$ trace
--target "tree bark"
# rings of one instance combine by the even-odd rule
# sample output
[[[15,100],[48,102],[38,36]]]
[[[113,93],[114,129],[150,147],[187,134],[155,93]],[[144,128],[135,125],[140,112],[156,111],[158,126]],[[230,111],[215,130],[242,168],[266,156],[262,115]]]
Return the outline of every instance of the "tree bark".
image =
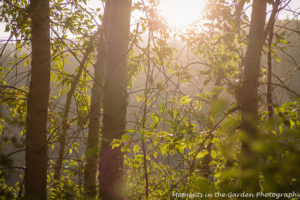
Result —
[[[31,37],[32,49],[31,78],[28,98],[27,107],[26,136],[26,153],[25,157],[26,161],[25,180],[25,199],[35,200],[36,199],[47,199],[47,167],[48,163],[47,148],[47,127],[48,109],[50,86],[50,72],[51,68],[50,55],[50,34],[49,11],[49,0],[31,0]]]
[[[101,120],[101,108],[103,88],[104,76],[104,69],[106,65],[106,58],[105,60],[106,52],[106,41],[107,33],[106,35],[107,17],[105,16],[109,15],[109,0],[105,6],[104,14],[103,16],[102,27],[100,33],[100,39],[97,46],[97,59],[94,68],[95,73],[93,86],[92,91],[91,104],[89,116],[88,141],[85,154],[86,158],[86,161],[84,173],[84,191],[86,199],[95,199],[97,194],[97,185],[96,180],[97,166],[99,154],[99,141],[101,126],[100,122]]]
[[[250,27],[250,31],[247,52],[246,51],[244,70],[242,85],[241,90],[240,102],[241,110],[241,127],[245,137],[242,140],[242,151],[241,166],[243,170],[251,170],[250,175],[245,176],[242,180],[242,186],[245,191],[252,192],[258,191],[259,189],[258,173],[256,167],[258,159],[256,154],[251,149],[250,145],[259,135],[257,128],[258,118],[258,93],[257,95],[261,53],[265,38],[264,33],[266,14],[266,10],[267,0],[254,0],[253,4]]]
[[[239,0],[241,1],[237,2],[237,4],[234,14],[236,26],[238,31],[240,30],[241,23],[241,19],[245,3],[246,3],[246,0]]]
[[[105,69],[105,80],[103,98],[103,126],[100,155],[100,173],[99,177],[100,187],[100,197],[105,200],[117,200],[124,199],[122,190],[123,160],[123,156],[120,147],[112,149],[111,143],[113,139],[120,139],[124,133],[126,124],[127,92],[127,58],[129,42],[130,23],[131,5],[131,0],[109,0],[110,12],[109,12],[107,28],[107,53],[106,57],[107,65]]]
[[[276,20],[276,14],[277,14],[280,3],[280,0],[276,0],[273,4],[273,9],[267,26],[265,31],[265,35],[267,34],[269,35],[268,40],[268,61],[267,80],[267,98],[268,114],[269,118],[272,118],[273,114],[273,105],[272,94],[272,45],[274,33],[274,27]]]

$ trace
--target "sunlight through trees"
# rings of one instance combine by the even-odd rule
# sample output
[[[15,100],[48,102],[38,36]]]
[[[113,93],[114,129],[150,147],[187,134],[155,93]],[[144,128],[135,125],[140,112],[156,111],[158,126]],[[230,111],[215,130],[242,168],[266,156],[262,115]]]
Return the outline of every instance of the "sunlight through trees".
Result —
[[[105,0],[1,0],[0,5],[0,157],[0,199],[56,200],[63,199],[111,200],[140,199],[150,200],[177,199],[300,199],[300,169],[300,89],[299,85],[300,75],[300,2],[296,0]]]

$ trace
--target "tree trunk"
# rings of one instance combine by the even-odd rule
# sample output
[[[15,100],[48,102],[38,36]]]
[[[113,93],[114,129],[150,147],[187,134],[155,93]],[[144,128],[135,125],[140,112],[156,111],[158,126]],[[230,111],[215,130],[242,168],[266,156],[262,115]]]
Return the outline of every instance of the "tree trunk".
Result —
[[[268,112],[269,118],[272,118],[273,114],[273,110],[272,91],[272,45],[274,33],[274,27],[276,20],[276,15],[278,12],[279,7],[280,3],[280,0],[276,0],[273,4],[273,9],[267,26],[265,32],[265,37],[267,34],[269,35],[268,40],[268,61],[267,80],[267,100]]]
[[[258,118],[258,96],[257,92],[258,88],[258,82],[260,65],[260,61],[262,49],[264,42],[264,33],[266,14],[266,10],[267,0],[254,0],[253,5],[251,18],[249,39],[248,46],[245,59],[244,72],[240,98],[241,114],[241,127],[245,137],[243,138],[242,143],[242,151],[241,166],[243,170],[250,170],[249,174],[242,178],[242,186],[245,191],[252,192],[258,191],[259,189],[258,173],[256,169],[257,161],[258,161],[257,156],[250,147],[250,144],[259,136],[257,128]]]
[[[273,114],[272,97],[272,46],[274,30],[274,25],[273,25],[270,30],[268,41],[268,62],[267,79],[267,100],[268,114],[269,118],[272,118]]]
[[[31,78],[28,98],[27,107],[26,136],[26,153],[25,157],[26,161],[25,182],[25,199],[35,200],[36,199],[47,199],[47,167],[48,163],[47,150],[47,127],[48,107],[50,87],[50,72],[51,68],[50,55],[50,34],[49,11],[49,0],[31,0],[31,32],[32,36],[31,40],[32,46],[32,57]]]
[[[212,153],[212,145],[213,145],[212,141],[214,137],[211,135],[209,139],[209,142],[206,149],[208,152],[207,156],[206,154],[203,160],[203,170],[202,174],[205,178],[209,179],[210,176],[212,172],[211,173],[211,169],[210,165],[209,165],[212,160],[211,151]],[[215,83],[215,87],[220,86],[221,84],[221,79],[219,75],[217,75]],[[211,129],[215,126],[214,121],[209,117],[209,119],[208,128]],[[218,95],[213,95],[211,104],[212,103],[218,99]],[[209,115],[210,117],[211,115],[211,109],[210,107]]]
[[[236,8],[234,13],[235,21],[238,32],[240,31],[241,19],[245,3],[246,3],[246,0],[239,0],[241,1],[237,2]]]
[[[84,69],[84,66],[88,60],[90,54],[93,48],[93,41],[90,41],[88,45],[87,49],[80,63],[79,69],[71,84],[70,89],[67,94],[66,100],[63,113],[62,122],[61,132],[59,136],[59,140],[58,141],[60,145],[59,148],[58,158],[56,164],[55,162],[54,171],[54,185],[55,187],[60,180],[61,178],[61,170],[63,166],[63,162],[65,155],[65,151],[67,143],[67,134],[69,127],[69,119],[68,121],[72,98],[75,92],[78,82],[79,84],[80,78]]]
[[[89,118],[88,141],[85,154],[86,158],[86,161],[84,173],[84,191],[86,198],[91,199],[95,199],[97,194],[97,188],[96,179],[97,167],[99,152],[99,139],[101,127],[100,123],[101,117],[101,104],[103,89],[104,69],[106,65],[106,59],[105,61],[106,51],[106,37],[107,16],[109,12],[109,0],[105,6],[104,14],[102,23],[102,27],[100,33],[100,39],[97,46],[97,59],[94,68],[95,73],[94,77],[94,81],[91,96],[91,105],[90,109]]]
[[[105,69],[105,81],[103,97],[103,126],[101,146],[100,157],[100,173],[99,177],[100,187],[100,196],[105,200],[118,200],[123,199],[122,189],[123,160],[123,156],[121,152],[121,147],[119,147],[112,149],[111,143],[113,139],[120,139],[124,132],[126,124],[127,90],[127,59],[129,39],[131,6],[131,0],[109,0],[110,10],[108,18],[106,43],[107,47],[107,53],[106,57],[107,65]]]

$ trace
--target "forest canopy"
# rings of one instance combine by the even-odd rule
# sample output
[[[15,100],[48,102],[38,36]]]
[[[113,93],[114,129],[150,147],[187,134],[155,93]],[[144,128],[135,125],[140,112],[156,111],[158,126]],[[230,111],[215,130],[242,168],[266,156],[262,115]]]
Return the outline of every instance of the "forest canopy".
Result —
[[[145,199],[149,200],[180,199],[300,199],[300,193],[300,2],[294,0],[94,0],[0,0],[0,200],[19,199],[31,200],[58,199],[97,199],[106,200]]]

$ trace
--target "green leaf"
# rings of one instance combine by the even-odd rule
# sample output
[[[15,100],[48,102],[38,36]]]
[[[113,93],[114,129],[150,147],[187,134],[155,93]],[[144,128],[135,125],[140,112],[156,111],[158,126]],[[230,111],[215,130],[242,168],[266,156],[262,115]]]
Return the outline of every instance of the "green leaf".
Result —
[[[280,58],[276,55],[274,57],[277,62],[280,63],[281,62]]]
[[[24,63],[25,68],[27,65],[28,67],[28,59],[26,59]]]
[[[165,144],[160,147],[160,148],[162,155],[165,155],[168,149],[168,144]]]
[[[126,134],[122,135],[122,139],[120,140],[125,141],[130,139],[130,136],[128,135],[124,135]]]
[[[208,151],[206,150],[199,152],[196,157],[196,159],[199,159],[205,157],[208,153]]]
[[[21,43],[19,41],[16,43],[17,47],[17,51],[20,52],[22,48]]]
[[[159,118],[155,115],[152,115],[152,117],[155,123],[158,123],[159,122]]]
[[[188,104],[192,101],[192,97],[191,99],[189,95],[186,96],[184,96],[180,99],[180,103],[183,105]]]
[[[136,144],[133,149],[134,153],[138,153],[140,149],[140,146],[137,144]]]
[[[120,146],[121,142],[120,144],[120,140],[116,140],[116,139],[112,141],[112,146],[111,144],[112,148],[113,149]]]
[[[5,31],[3,32],[9,32],[10,30],[10,28],[8,24],[7,24],[5,28]]]
[[[211,152],[211,156],[214,160],[217,156],[217,152],[214,150],[212,150]]]
[[[181,143],[181,144],[176,145],[176,149],[182,154],[184,154],[184,149],[185,149],[187,145],[185,143]]]
[[[280,43],[284,44],[288,44],[289,43],[286,39],[282,38],[280,39]]]
[[[121,152],[125,153],[129,153],[130,151],[129,147],[127,146],[129,145],[124,145],[123,147],[122,145]]]

